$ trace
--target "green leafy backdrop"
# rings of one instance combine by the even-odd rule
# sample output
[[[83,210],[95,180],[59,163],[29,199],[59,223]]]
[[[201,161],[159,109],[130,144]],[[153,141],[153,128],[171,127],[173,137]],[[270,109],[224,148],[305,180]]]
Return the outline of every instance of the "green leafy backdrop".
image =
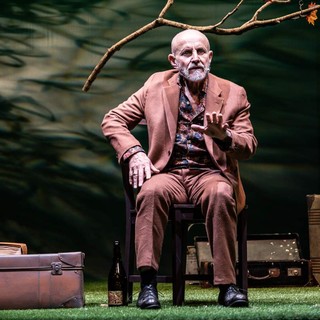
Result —
[[[109,46],[128,34],[154,19],[166,1],[152,0],[91,1],[75,0],[45,0],[40,2],[32,0],[1,1],[0,8],[0,184],[1,213],[0,241],[18,241],[27,243],[30,253],[38,253],[79,250],[86,252],[86,272],[88,277],[106,277],[110,262],[113,239],[124,240],[124,209],[120,173],[114,153],[101,134],[100,124],[104,114],[141,86],[152,72],[170,68],[167,59],[171,37],[180,30],[164,27],[151,31],[126,46],[113,57],[102,71],[88,93],[80,91],[86,78]],[[296,232],[300,234],[304,257],[308,257],[308,230],[306,194],[319,193],[319,101],[319,44],[320,24],[311,27],[304,18],[273,26],[254,30],[238,36],[209,36],[214,52],[212,72],[245,86],[252,105],[252,120],[259,143],[258,152],[252,160],[240,164],[248,199],[250,218],[249,233],[275,233]],[[235,1],[177,1],[167,14],[168,18],[195,25],[204,25],[216,23],[235,5]],[[247,20],[262,1],[249,1],[228,21],[227,26],[235,26]],[[266,17],[284,12],[286,8],[278,5],[265,12]],[[298,10],[298,1],[293,1],[286,9]],[[143,132],[136,129],[136,134],[145,139]]]

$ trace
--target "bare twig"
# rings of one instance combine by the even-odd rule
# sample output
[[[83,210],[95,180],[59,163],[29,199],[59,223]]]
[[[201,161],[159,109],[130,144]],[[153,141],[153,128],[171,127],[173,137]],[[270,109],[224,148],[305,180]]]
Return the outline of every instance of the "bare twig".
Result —
[[[228,18],[236,12],[244,1],[245,0],[240,0],[240,2],[238,4],[232,11],[228,12],[228,13],[224,18],[223,17],[221,21],[216,24],[215,23],[215,27],[219,27],[218,26],[223,24]]]
[[[155,20],[150,23],[146,25],[138,30],[132,33],[126,37],[122,39],[110,47],[103,56],[93,70],[89,76],[82,90],[84,91],[88,91],[90,89],[91,85],[104,66],[107,62],[113,55],[116,51],[120,50],[124,45],[130,42],[136,38],[149,31],[157,26],[157,20]]]
[[[253,19],[251,19],[247,22],[249,23],[253,21],[256,21],[258,18],[258,16],[264,9],[273,4],[273,2],[272,1],[268,1],[262,5],[254,14],[252,18]]]
[[[230,28],[221,28],[215,27],[218,25],[201,26],[197,26],[181,23],[174,21],[165,19],[159,20],[159,24],[173,27],[183,29],[194,29],[206,33],[210,33],[220,35],[238,35],[248,31],[252,29],[260,27],[264,27],[274,25],[288,20],[297,19],[305,16],[314,10],[320,9],[320,5],[313,6],[314,7],[295,12],[282,16],[265,20],[260,20],[256,19],[249,22],[245,22],[245,23],[238,27]]]
[[[166,4],[161,11],[158,18],[150,23],[137,30],[119,41],[109,48],[91,73],[82,89],[82,90],[86,92],[90,89],[91,85],[106,63],[113,55],[117,51],[119,50],[126,44],[145,33],[155,28],[160,26],[159,21],[165,14],[174,2],[174,0],[167,0]]]
[[[289,3],[292,1],[290,0],[271,0],[273,1],[268,1],[261,6],[254,14],[253,17],[246,23],[251,23],[252,21],[256,21],[258,19],[258,15],[266,8],[271,5],[276,4],[274,3],[279,3],[283,4],[285,3]]]
[[[106,52],[90,74],[83,87],[82,90],[86,92],[89,90],[92,84],[101,70],[114,53],[122,48],[126,44],[151,30],[162,26],[166,26],[183,29],[194,29],[206,33],[211,33],[221,35],[241,34],[255,28],[275,25],[287,20],[298,19],[304,17],[314,10],[320,9],[320,5],[316,5],[312,7],[282,16],[265,20],[259,20],[258,17],[261,12],[269,6],[275,3],[285,4],[290,2],[290,0],[270,0],[263,4],[254,14],[250,20],[238,27],[230,28],[219,28],[227,19],[237,11],[244,1],[242,0],[236,5],[234,9],[227,14],[221,21],[214,25],[202,26],[196,26],[165,19],[163,18],[166,13],[173,4],[175,0],[167,0],[166,4],[161,11],[158,18],[147,24],[119,41],[110,47]]]
[[[158,17],[160,18],[164,18],[163,17],[165,14],[173,4],[174,2],[174,0],[167,0],[167,2],[165,6],[160,13]]]

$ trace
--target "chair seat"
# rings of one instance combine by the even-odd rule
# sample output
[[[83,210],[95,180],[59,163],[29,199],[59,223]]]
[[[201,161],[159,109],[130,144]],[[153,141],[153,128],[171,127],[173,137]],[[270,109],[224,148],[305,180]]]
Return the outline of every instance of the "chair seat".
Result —
[[[200,208],[197,208],[194,204],[189,203],[185,203],[181,204],[173,204],[172,209],[172,217],[175,217],[178,211],[180,215],[179,219],[187,221],[195,221],[195,222],[199,221],[204,222],[204,218],[202,213],[201,212]]]

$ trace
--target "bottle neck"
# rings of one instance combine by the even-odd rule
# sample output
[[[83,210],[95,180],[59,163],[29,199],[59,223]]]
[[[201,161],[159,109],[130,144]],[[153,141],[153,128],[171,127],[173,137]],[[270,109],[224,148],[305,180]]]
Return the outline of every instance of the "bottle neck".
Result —
[[[121,261],[121,253],[120,246],[118,242],[116,242],[114,243],[113,258],[114,262],[118,262]]]

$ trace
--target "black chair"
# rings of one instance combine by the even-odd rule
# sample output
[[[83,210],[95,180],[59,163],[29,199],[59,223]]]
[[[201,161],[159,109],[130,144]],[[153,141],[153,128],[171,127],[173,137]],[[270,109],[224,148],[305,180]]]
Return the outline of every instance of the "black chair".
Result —
[[[181,306],[184,302],[185,292],[185,280],[209,280],[209,276],[201,274],[193,275],[185,274],[186,260],[187,239],[188,227],[193,224],[198,223],[204,223],[204,218],[200,211],[192,204],[187,203],[185,204],[174,204],[169,213],[169,221],[172,225],[172,274],[168,275],[163,275],[159,274],[157,277],[157,283],[172,283],[173,289],[173,305]],[[133,285],[134,282],[140,282],[140,275],[135,272],[135,252],[134,237],[136,213],[135,206],[135,193],[133,189],[129,184],[128,179],[128,165],[122,165],[122,173],[124,189],[126,217],[126,226],[124,267],[127,275],[128,285],[128,301],[132,303]],[[237,285],[243,290],[247,291],[248,286],[247,263],[247,207],[239,214],[237,228],[238,248],[237,279]]]

